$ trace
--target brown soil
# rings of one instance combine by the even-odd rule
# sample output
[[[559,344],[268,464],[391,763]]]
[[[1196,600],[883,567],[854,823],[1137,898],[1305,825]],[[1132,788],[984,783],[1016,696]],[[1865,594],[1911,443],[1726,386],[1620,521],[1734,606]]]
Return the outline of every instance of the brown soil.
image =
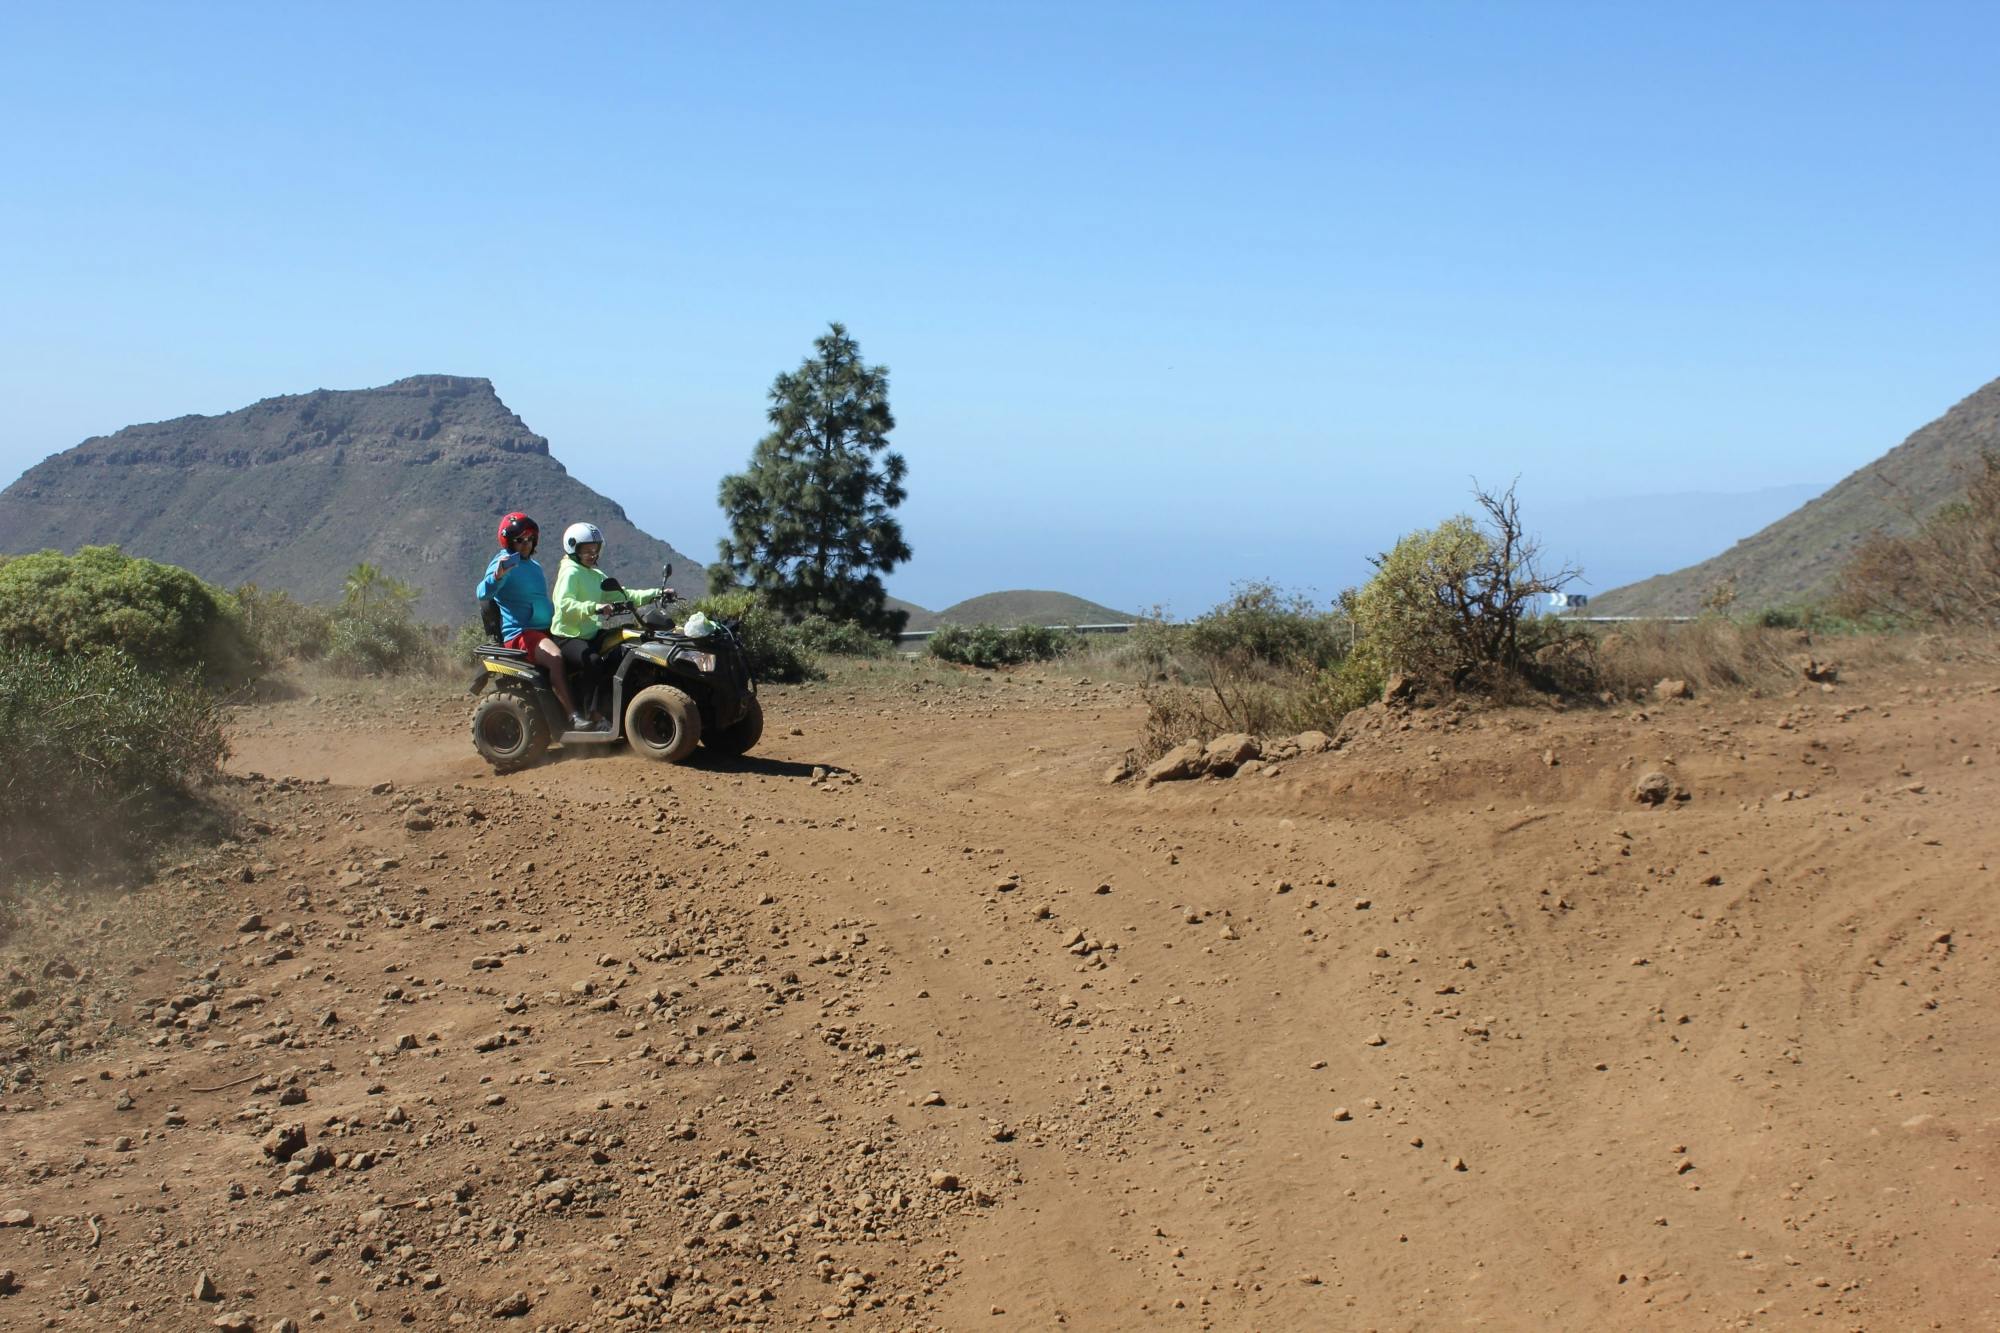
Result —
[[[236,731],[245,837],[122,901],[46,911],[9,959],[0,1173],[1,1327],[201,1329],[237,1311],[255,1324],[610,1328],[848,1319],[877,1328],[1994,1326],[2000,1319],[2000,1117],[1991,1100],[2000,1032],[1993,677],[1909,673],[1772,699],[1698,699],[1642,711],[1385,715],[1344,748],[1250,776],[1140,789],[1099,779],[1141,729],[1130,691],[1081,683],[799,689],[772,694],[765,745],[745,763],[661,768],[621,753],[493,778],[469,751],[462,697],[290,701],[243,714]],[[1641,808],[1629,793],[1657,768],[1690,799]]]

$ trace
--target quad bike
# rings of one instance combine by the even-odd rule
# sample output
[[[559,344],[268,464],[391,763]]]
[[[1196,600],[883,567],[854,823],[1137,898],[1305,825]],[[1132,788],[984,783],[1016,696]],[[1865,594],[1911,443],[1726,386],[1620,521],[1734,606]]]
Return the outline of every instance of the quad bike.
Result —
[[[480,697],[472,716],[472,743],[498,773],[514,772],[538,762],[553,741],[565,747],[609,745],[625,739],[640,756],[673,764],[687,759],[700,743],[721,754],[740,755],[751,750],[762,736],[763,712],[743,648],[730,625],[717,622],[710,633],[696,638],[674,631],[673,592],[669,587],[651,602],[623,606],[601,619],[611,622],[596,642],[602,668],[570,682],[581,709],[601,711],[611,721],[601,728],[572,729],[544,671],[522,651],[501,646],[498,607],[483,601],[482,617],[490,642],[476,649],[480,669],[469,689]],[[616,580],[605,579],[606,591],[619,591]],[[671,564],[662,570],[662,583],[671,575]]]

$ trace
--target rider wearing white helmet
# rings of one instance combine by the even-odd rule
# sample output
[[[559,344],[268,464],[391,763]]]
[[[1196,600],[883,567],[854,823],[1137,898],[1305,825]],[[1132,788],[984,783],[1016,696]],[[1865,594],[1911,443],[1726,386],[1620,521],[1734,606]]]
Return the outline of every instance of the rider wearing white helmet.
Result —
[[[602,531],[594,524],[581,522],[570,525],[563,535],[564,557],[560,563],[555,588],[552,630],[572,671],[582,670],[593,677],[599,664],[594,642],[604,626],[601,618],[623,603],[638,603],[656,597],[661,589],[604,588],[606,576],[598,567],[604,540]]]

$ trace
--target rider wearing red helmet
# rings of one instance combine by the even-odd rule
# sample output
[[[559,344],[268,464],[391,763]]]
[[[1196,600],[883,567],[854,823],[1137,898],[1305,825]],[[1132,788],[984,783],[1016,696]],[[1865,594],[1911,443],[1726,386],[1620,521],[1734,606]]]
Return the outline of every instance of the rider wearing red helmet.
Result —
[[[505,646],[526,652],[531,660],[547,670],[553,690],[575,729],[583,729],[590,723],[578,713],[570,693],[562,653],[549,633],[553,610],[545,572],[533,556],[539,540],[539,527],[531,517],[517,510],[501,519],[498,529],[500,552],[493,558],[474,594],[480,600],[491,598],[499,609]]]

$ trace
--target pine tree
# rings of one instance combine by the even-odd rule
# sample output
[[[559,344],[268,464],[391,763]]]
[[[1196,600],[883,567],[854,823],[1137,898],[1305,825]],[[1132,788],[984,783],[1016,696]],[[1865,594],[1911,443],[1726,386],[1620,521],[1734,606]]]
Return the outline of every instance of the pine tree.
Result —
[[[768,417],[773,429],[757,444],[747,470],[722,479],[719,498],[730,525],[730,535],[719,542],[719,561],[708,570],[713,589],[748,585],[763,595],[776,610],[795,620],[811,614],[857,623],[884,635],[900,632],[908,613],[887,609],[881,576],[912,556],[893,511],[904,499],[905,460],[887,447],[895,423],[888,403],[888,368],[863,364],[857,342],[835,321],[796,372],[778,374],[771,387]]]

